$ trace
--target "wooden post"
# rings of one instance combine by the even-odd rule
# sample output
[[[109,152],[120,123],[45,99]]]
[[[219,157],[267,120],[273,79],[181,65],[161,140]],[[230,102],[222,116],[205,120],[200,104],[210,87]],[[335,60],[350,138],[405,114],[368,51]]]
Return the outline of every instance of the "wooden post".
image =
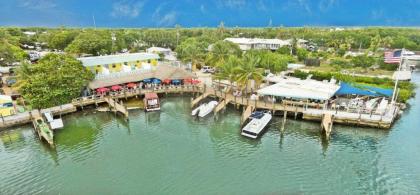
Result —
[[[281,131],[284,132],[286,120],[287,118],[287,110],[285,110],[284,113],[282,126]]]
[[[2,114],[0,114],[2,121],[3,126],[5,123],[4,118]]]

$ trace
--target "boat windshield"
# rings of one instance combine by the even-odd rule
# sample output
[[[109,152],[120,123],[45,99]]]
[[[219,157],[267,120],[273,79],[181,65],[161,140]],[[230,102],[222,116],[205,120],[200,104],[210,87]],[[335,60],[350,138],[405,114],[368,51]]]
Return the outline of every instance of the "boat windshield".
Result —
[[[264,113],[262,112],[253,112],[250,117],[251,118],[261,119],[264,115]]]

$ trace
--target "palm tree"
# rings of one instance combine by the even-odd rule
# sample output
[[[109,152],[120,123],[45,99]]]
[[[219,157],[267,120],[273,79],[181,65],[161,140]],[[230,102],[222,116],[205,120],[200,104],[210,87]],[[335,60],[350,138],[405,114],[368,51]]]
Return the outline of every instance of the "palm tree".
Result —
[[[215,75],[215,78],[221,80],[223,79],[228,80],[230,85],[232,86],[233,82],[236,80],[237,76],[237,67],[241,64],[241,60],[237,57],[232,55],[224,62],[219,64],[218,67],[219,72]]]
[[[258,57],[254,55],[245,55],[243,61],[243,62],[240,66],[236,68],[237,79],[236,80],[239,85],[243,87],[245,86],[245,89],[248,90],[248,84],[251,80],[255,81],[256,85],[259,86],[263,79],[263,74],[264,70],[262,68],[258,68],[261,61],[261,58]]]

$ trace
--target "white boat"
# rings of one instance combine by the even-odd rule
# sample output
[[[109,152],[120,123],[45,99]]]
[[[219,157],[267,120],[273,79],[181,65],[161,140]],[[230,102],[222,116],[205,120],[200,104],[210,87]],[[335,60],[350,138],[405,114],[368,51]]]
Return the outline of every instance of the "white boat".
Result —
[[[192,115],[194,116],[198,114],[199,117],[203,117],[207,116],[210,112],[212,112],[214,108],[218,105],[218,102],[216,101],[210,101],[210,102],[203,104],[198,107],[192,111]]]
[[[199,106],[193,110],[192,111],[191,115],[194,116],[196,116],[204,104]]]
[[[376,106],[378,103],[379,98],[375,98],[373,99],[372,99],[366,102],[365,107],[368,112],[372,111]]]
[[[376,114],[380,114],[380,115],[384,114],[388,106],[389,101],[384,98],[383,98],[379,104],[378,107],[375,112]]]
[[[243,128],[241,132],[241,135],[251,138],[256,139],[262,133],[264,129],[271,120],[272,119],[272,115],[270,113],[258,112],[253,112],[250,117],[251,121],[244,127]]]

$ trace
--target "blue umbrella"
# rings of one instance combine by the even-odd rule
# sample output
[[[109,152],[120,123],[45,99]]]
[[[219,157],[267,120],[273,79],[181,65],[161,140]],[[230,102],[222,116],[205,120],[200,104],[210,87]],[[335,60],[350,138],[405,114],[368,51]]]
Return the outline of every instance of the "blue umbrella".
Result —
[[[176,79],[174,80],[172,80],[171,83],[177,85],[177,84],[181,84],[181,81]]]
[[[151,83],[152,81],[152,79],[144,79],[143,82],[146,83]]]
[[[161,80],[159,79],[154,78],[152,81],[152,83],[156,84],[160,84],[161,82]]]

